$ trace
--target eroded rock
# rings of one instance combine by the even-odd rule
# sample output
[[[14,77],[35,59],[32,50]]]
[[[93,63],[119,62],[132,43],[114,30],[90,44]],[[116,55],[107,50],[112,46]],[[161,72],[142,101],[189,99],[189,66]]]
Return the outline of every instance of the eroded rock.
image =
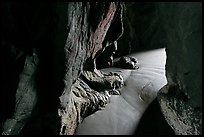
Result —
[[[31,116],[33,110],[35,106],[37,101],[36,84],[35,78],[36,76],[36,70],[39,63],[38,57],[35,51],[34,50],[33,55],[28,55],[26,58],[23,71],[22,72],[20,75],[20,78],[18,86],[16,93],[15,106],[15,111],[12,117],[6,120],[2,128],[2,135],[15,135],[19,134],[21,130],[27,122]]]
[[[114,28],[112,25],[115,22],[121,24],[121,20],[117,22],[118,17],[120,19],[121,4],[116,2],[100,3],[83,3],[80,2],[76,3],[68,3],[68,35],[66,43],[64,48],[65,56],[65,65],[64,84],[65,84],[60,100],[59,116],[61,117],[61,129],[60,134],[63,135],[69,134],[74,134],[75,130],[77,126],[86,115],[96,111],[107,103],[110,94],[119,94],[115,89],[120,88],[123,82],[122,77],[116,74],[103,74],[97,70],[96,61],[97,58],[104,50],[109,44],[117,40],[120,36],[121,32],[117,33],[113,36],[106,34],[110,34],[109,29]],[[112,91],[109,94],[109,90]]]
[[[67,105],[63,107],[63,105],[58,111],[59,115],[61,118],[61,127],[60,134],[63,135],[73,135],[75,132],[75,130],[79,123],[81,123],[84,118],[89,115],[100,109],[104,108],[105,106],[109,101],[111,94],[119,94],[119,90],[123,85],[123,79],[121,75],[114,73],[106,74],[99,71],[97,72],[85,71],[81,74],[83,75],[78,79],[76,81],[72,86],[70,93],[66,96],[66,100],[68,100]]]
[[[139,63],[137,59],[133,57],[128,57],[122,56],[124,57],[121,57],[118,61],[114,62],[114,66],[117,67],[125,69],[139,69],[139,67],[138,63]]]
[[[59,115],[62,119],[61,134],[73,134],[79,118],[80,114],[76,114],[82,109],[92,111],[98,110],[99,106],[103,106],[107,101],[106,96],[110,96],[108,92],[109,89],[111,94],[119,94],[117,90],[118,84],[115,82],[118,77],[114,73],[115,81],[110,75],[104,76],[106,80],[97,82],[103,82],[109,86],[108,90],[99,91],[95,89],[90,88],[89,85],[79,78],[83,70],[96,72],[97,74],[95,61],[99,54],[104,51],[104,48],[116,40],[121,36],[123,28],[121,27],[118,30],[117,26],[121,26],[122,23],[121,16],[122,7],[120,2],[85,2],[71,2],[67,3],[42,3],[38,4],[30,3],[4,3],[3,8],[3,26],[4,40],[3,42],[4,48],[13,54],[3,54],[3,58],[9,58],[10,55],[14,55],[13,64],[20,58],[23,64],[25,55],[30,58],[30,54],[33,49],[37,49],[39,58],[40,65],[30,62],[32,59],[26,59],[26,64],[30,66],[30,71],[25,65],[23,73],[20,78],[19,84],[18,81],[19,71],[15,77],[15,82],[11,84],[7,79],[6,84],[8,85],[3,87],[4,93],[8,94],[9,102],[11,106],[3,117],[4,121],[3,130],[2,134],[58,134],[57,126],[59,121],[53,120],[55,124],[50,124],[48,116],[49,114],[56,118],[57,107],[61,106]],[[84,91],[88,92],[86,101],[90,98],[92,101],[91,106],[84,102],[80,107],[80,100],[77,96],[84,93]],[[17,65],[5,65],[6,61],[2,61],[5,69],[8,73],[5,74],[4,79],[9,73],[11,79],[13,73],[9,72],[15,69],[7,69],[7,66],[17,66]],[[13,86],[12,93],[12,99],[9,90],[9,85],[18,85],[18,90]],[[37,68],[37,80],[35,79],[35,71]],[[36,117],[33,118],[31,112],[34,112]],[[37,100],[37,111],[34,109]],[[69,114],[71,115],[71,119],[66,119]],[[36,99],[36,91],[39,98]],[[15,105],[16,111],[12,110]],[[26,128],[22,127],[27,123]],[[12,61],[8,59],[8,64]],[[80,113],[87,112],[82,110]],[[22,52],[24,56],[21,59]],[[38,127],[33,129],[29,127]],[[49,132],[50,129],[55,132]],[[15,45],[13,49],[11,45]],[[58,100],[60,95],[60,102]],[[3,52],[6,50],[0,50]],[[18,50],[22,51],[18,53]],[[81,88],[80,90],[76,88]]]
[[[194,108],[188,103],[188,96],[184,94],[183,93],[178,87],[179,86],[172,85],[170,86],[166,86],[162,88],[158,94],[158,100],[160,104],[161,110],[164,115],[165,118],[168,123],[172,128],[174,131],[176,135],[201,135],[202,133],[202,113],[199,108]]]

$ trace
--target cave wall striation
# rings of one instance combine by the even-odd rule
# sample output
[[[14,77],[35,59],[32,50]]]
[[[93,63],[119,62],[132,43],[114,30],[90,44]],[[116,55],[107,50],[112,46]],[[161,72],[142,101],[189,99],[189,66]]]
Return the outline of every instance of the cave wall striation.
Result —
[[[23,135],[30,134],[74,134],[77,125],[88,115],[103,108],[108,101],[111,94],[119,94],[118,90],[123,84],[123,79],[120,75],[113,73],[107,74],[103,73],[96,69],[96,59],[107,47],[118,40],[123,32],[121,15],[122,7],[122,3],[118,2],[92,2],[81,2],[47,3],[43,2],[37,3],[22,3],[2,2],[2,15],[3,22],[2,33],[3,38],[1,50],[1,63],[3,67],[3,76],[4,82],[2,91],[6,98],[2,101],[5,103],[4,108],[2,125],[2,135],[14,135],[19,134]],[[118,23],[118,31],[112,33],[109,29],[115,30]],[[99,86],[103,89],[93,88]]]

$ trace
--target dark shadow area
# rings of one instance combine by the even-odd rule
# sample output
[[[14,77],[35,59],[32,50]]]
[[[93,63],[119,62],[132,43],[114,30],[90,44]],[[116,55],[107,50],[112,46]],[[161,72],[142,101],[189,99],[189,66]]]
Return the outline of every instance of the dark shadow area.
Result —
[[[167,46],[166,35],[161,23],[161,18],[159,14],[158,3],[152,2],[125,2],[125,8],[123,14],[123,20],[124,32],[122,36],[118,41],[118,50],[114,56],[114,58],[119,57],[133,53],[143,51],[161,48],[165,48]]]
[[[144,113],[138,125],[137,129],[136,129],[134,134],[137,135],[175,135],[174,131],[173,130],[169,125],[165,119],[163,114],[160,109],[160,106],[157,100],[158,99],[154,99],[150,105],[149,105],[147,109]]]
[[[97,69],[108,68],[107,72],[112,72],[121,73],[125,80],[124,94],[114,98],[107,109],[93,116],[98,116],[98,122],[96,117],[92,120],[88,119],[85,124],[89,122],[90,126],[84,125],[81,133],[85,134],[86,132],[109,134],[116,134],[120,133],[125,134],[144,135],[175,135],[174,130],[178,127],[182,127],[182,132],[177,134],[202,134],[202,117],[195,117],[192,121],[189,109],[184,109],[182,104],[175,113],[184,113],[186,117],[189,116],[186,123],[182,121],[184,116],[178,120],[175,114],[175,124],[177,126],[172,129],[167,122],[162,112],[158,101],[159,96],[155,99],[157,91],[167,84],[176,84],[181,85],[182,90],[181,94],[170,92],[179,99],[192,106],[193,109],[192,114],[198,110],[202,112],[202,58],[202,42],[201,38],[202,22],[201,14],[202,7],[201,3],[173,3],[173,4],[146,2],[128,2],[120,5],[113,16],[114,10],[112,12],[111,3],[74,3],[70,5],[66,3],[42,2],[38,3],[34,2],[2,2],[1,9],[2,20],[1,30],[2,38],[0,49],[1,80],[2,108],[1,116],[2,120],[2,128],[7,119],[18,121],[14,124],[9,124],[8,132],[13,127],[18,129],[20,118],[14,115],[17,111],[21,115],[29,115],[21,121],[26,124],[19,130],[20,135],[55,135],[59,134],[62,123],[58,111],[62,102],[59,97],[64,93],[70,93],[70,88],[83,70],[89,70],[93,71],[95,65],[93,59],[96,58],[96,63]],[[22,82],[21,75],[24,69],[26,57],[32,55],[35,50],[39,59],[34,76]],[[24,90],[30,93],[33,91],[37,98],[27,111],[29,103],[22,102],[24,108],[18,106],[18,100],[17,91],[21,91],[20,98],[25,95]],[[92,81],[82,79],[93,90],[100,91],[103,87],[99,85],[91,85]],[[165,54],[157,54],[160,48],[164,48]],[[36,99],[32,95],[24,100],[29,100]],[[32,83],[26,87],[21,83]],[[104,30],[110,21],[110,27]],[[65,129],[62,125],[62,132],[65,133]],[[104,39],[99,37],[104,33]],[[141,115],[136,115],[135,109]],[[180,120],[185,124],[180,126]],[[111,21],[109,15],[114,17]],[[193,130],[191,131],[185,127],[189,127]],[[106,18],[106,12],[110,12]],[[166,61],[166,65],[160,63]],[[199,128],[195,127],[198,122]],[[134,126],[139,122],[137,128]],[[142,108],[140,111],[137,105]],[[2,129],[2,134],[6,133]]]
[[[26,55],[31,55],[33,50],[36,49],[39,60],[39,64],[37,68],[37,73],[35,77],[35,86],[37,93],[37,103],[33,110],[28,122],[21,131],[20,135],[50,134],[58,134],[60,127],[60,120],[57,113],[59,105],[59,99],[63,86],[62,78],[64,73],[63,66],[64,68],[64,55],[63,49],[66,39],[66,27],[67,19],[66,21],[67,13],[66,15],[67,5],[63,3],[50,3],[42,2],[38,3],[34,2],[2,2],[1,16],[2,22],[1,30],[2,37],[0,54],[1,58],[1,80],[3,83],[1,88],[2,100],[2,114],[1,112],[2,123],[4,123],[6,119],[11,118],[14,112],[15,112],[16,94],[19,82],[19,77],[24,68]]]
[[[66,17],[67,15],[65,11],[67,8],[66,4],[60,3],[59,4],[55,3],[45,4],[47,3],[41,3],[41,7],[38,7],[38,12],[39,16],[37,16],[38,20],[41,20],[41,24],[37,27],[42,28],[36,35],[41,35],[41,37],[36,41],[38,45],[37,46],[37,51],[40,62],[38,68],[37,67],[36,84],[38,97],[38,101],[34,110],[33,111],[33,115],[29,122],[25,126],[21,131],[21,135],[58,135],[60,128],[60,119],[58,115],[59,101],[59,97],[62,93],[63,89],[63,80],[62,82],[64,71],[64,54],[63,49],[66,39]]]

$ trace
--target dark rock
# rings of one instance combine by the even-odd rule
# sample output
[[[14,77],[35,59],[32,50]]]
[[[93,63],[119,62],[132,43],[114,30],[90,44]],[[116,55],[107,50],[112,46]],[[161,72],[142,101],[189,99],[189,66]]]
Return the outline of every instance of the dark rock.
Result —
[[[74,134],[76,128],[79,122],[80,123],[84,116],[81,112],[82,108],[84,112],[90,111],[89,113],[96,110],[102,106],[104,106],[107,99],[104,100],[103,94],[97,93],[100,89],[93,88],[97,85],[103,87],[111,89],[117,88],[120,85],[117,79],[121,77],[115,76],[110,76],[110,77],[100,73],[96,68],[96,59],[103,51],[109,44],[106,43],[111,43],[117,40],[121,33],[116,37],[112,36],[112,39],[106,36],[111,25],[116,17],[121,4],[116,2],[104,3],[83,3],[79,2],[77,3],[68,3],[68,26],[67,24],[68,31],[68,35],[66,43],[64,48],[65,56],[65,62],[64,85],[63,92],[60,97],[60,108],[58,109],[59,115],[61,118],[61,129],[60,134],[64,135],[69,134]],[[85,92],[89,91],[88,97],[74,97],[76,96],[80,96],[81,92]],[[86,80],[84,84],[80,85],[80,83],[83,81],[79,78],[81,74],[85,76]],[[97,20],[91,20],[93,19],[89,17],[95,16]],[[87,82],[88,86],[81,86],[86,84]],[[81,89],[77,89],[81,87],[79,86],[84,87]],[[98,10],[97,7],[102,7]],[[92,11],[97,8],[97,11]],[[88,72],[90,73],[83,73]],[[79,101],[82,100],[83,102]]]
[[[118,51],[114,56],[114,58],[124,56],[135,52],[165,47],[167,46],[166,39],[166,34],[163,27],[160,26],[162,26],[161,21],[161,16],[159,15],[159,11],[158,6],[157,8],[158,3],[152,2],[126,2],[123,14],[123,18],[124,32],[122,36],[118,41]]]
[[[117,67],[125,69],[138,69],[139,67],[138,63],[139,63],[137,59],[133,57],[127,57],[123,56],[125,57],[121,57],[118,61],[114,62],[114,67]]]
[[[202,134],[201,118],[202,114],[202,75],[202,31],[202,3],[126,3],[126,6],[119,2],[100,2],[52,3],[24,3],[2,2],[2,43],[1,50],[2,86],[3,107],[2,122],[2,134],[67,134],[73,134],[78,123],[82,121],[84,117],[104,107],[108,101],[108,97],[113,94],[118,94],[122,85],[122,81],[119,75],[113,73],[107,74],[103,74],[96,69],[113,66],[125,68],[138,69],[138,61],[130,57],[123,57],[117,62],[113,62],[114,57],[121,56],[140,50],[162,47],[166,47],[167,58],[166,73],[169,88],[164,87],[158,97],[162,112],[165,118],[176,134]],[[124,6],[126,8],[123,13]]]
[[[179,135],[201,135],[202,133],[202,81],[202,31],[202,4],[198,2],[196,3],[169,3],[171,4],[162,3],[158,4],[158,8],[159,7],[162,26],[165,30],[167,35],[167,43],[168,45],[166,49],[167,56],[166,69],[166,73],[168,84],[162,88],[158,95],[158,99],[163,113],[170,126],[174,129],[175,133]]]
[[[35,106],[37,101],[36,82],[35,80],[36,76],[36,69],[39,62],[37,55],[34,51],[32,56],[27,56],[26,59],[25,63],[24,68],[20,76],[20,78],[18,86],[16,93],[15,104],[15,111],[12,117],[6,120],[3,126],[2,135],[14,135],[19,134],[24,126],[28,121],[32,115],[32,110],[33,110]]]
[[[70,93],[66,96],[66,100],[69,101],[66,106],[61,106],[58,111],[59,115],[61,118],[61,127],[60,134],[63,135],[72,135],[74,134],[77,127],[82,121],[85,117],[99,110],[104,108],[105,106],[109,101],[110,95],[115,94],[119,95],[119,90],[123,85],[123,79],[120,75],[112,73],[108,74],[102,73],[99,71],[97,72],[85,71],[81,74],[83,75],[78,79],[76,81],[72,86]]]
[[[47,133],[49,129],[53,129],[52,133],[56,134],[59,127],[49,126],[49,112],[55,120],[56,118],[56,125],[59,125],[57,119],[56,112],[60,105],[63,108],[73,105],[71,99],[66,97],[72,94],[72,88],[76,81],[77,81],[83,70],[90,70],[97,73],[95,60],[104,50],[108,46],[119,39],[123,31],[121,18],[122,8],[122,3],[117,2],[89,3],[78,2],[76,3],[45,3],[43,2],[39,4],[35,3],[19,3],[5,2],[2,7],[3,23],[3,46],[1,52],[2,58],[7,60],[0,60],[5,72],[2,79],[6,79],[6,83],[3,89],[4,93],[9,95],[4,97],[11,98],[5,103],[9,105],[8,111],[3,114],[3,130],[2,134],[27,134],[37,132],[36,134],[40,134]],[[36,66],[35,61],[31,62],[27,61],[27,58],[33,55],[33,49],[36,49],[39,60],[39,64]],[[110,86],[108,90],[115,88],[120,87],[120,82],[105,80],[104,82]],[[98,97],[98,104],[104,105],[102,94],[94,92],[92,97]],[[24,67],[24,63],[30,64],[34,69],[28,70]],[[96,101],[92,101],[93,110],[97,110],[94,107],[98,108]],[[69,110],[68,114],[73,114],[74,118],[76,114],[74,110]],[[35,127],[39,124],[39,130],[29,129],[29,127]],[[15,98],[19,98],[20,106],[15,100]],[[83,110],[90,105],[84,104]],[[65,133],[63,125],[61,134]],[[36,69],[36,74],[30,74]],[[12,89],[7,88],[12,85]],[[74,125],[70,128],[75,129]],[[114,74],[113,77],[119,77]],[[19,74],[21,76],[18,82]],[[107,78],[111,75],[107,74]],[[72,124],[77,125],[77,122]],[[40,130],[41,127],[45,130]],[[74,130],[71,130],[72,135]],[[112,30],[108,31],[110,27]],[[35,117],[32,116],[34,112]],[[17,116],[19,119],[15,120]]]
[[[109,67],[113,66],[113,57],[117,51],[117,42],[122,35],[124,30],[123,29],[123,22],[122,18],[123,10],[123,4],[119,4],[117,7],[115,15],[110,27],[108,30],[104,40],[102,43],[103,47],[97,54],[96,59],[96,65],[97,69],[100,69]]]
[[[113,57],[115,53],[116,51],[117,53],[117,43],[116,41],[112,44],[111,44],[105,48],[105,49],[99,56],[98,58],[97,56],[96,63],[97,69],[107,68],[108,67],[112,67],[113,65]]]
[[[175,94],[171,94],[179,91],[178,87],[173,89],[176,91],[172,91],[171,87],[166,86],[162,88],[158,94],[158,98],[159,104],[161,108],[162,113],[163,113],[165,118],[168,123],[172,128],[174,131],[176,135],[201,135],[202,133],[202,113],[198,108],[197,110],[190,106],[187,101],[182,98],[181,99],[181,95],[177,93]]]

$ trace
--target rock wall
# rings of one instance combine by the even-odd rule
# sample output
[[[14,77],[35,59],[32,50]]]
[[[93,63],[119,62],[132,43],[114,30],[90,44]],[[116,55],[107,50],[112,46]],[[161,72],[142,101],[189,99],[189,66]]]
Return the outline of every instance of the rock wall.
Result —
[[[161,22],[161,17],[159,14],[159,10],[157,7],[157,3],[153,2],[126,2],[125,5],[123,15],[124,33],[120,39],[118,41],[118,49],[114,57],[130,54],[128,53],[132,53],[143,50],[148,50],[157,48],[166,47],[166,36],[163,28]]]
[[[114,53],[117,45],[119,52],[116,52],[116,56],[124,55],[138,50],[165,47],[167,55],[166,74],[169,83],[162,89],[158,95],[158,100],[165,118],[176,134],[202,134],[202,76],[202,39],[202,7],[201,3],[126,3],[126,9],[123,13],[124,6],[118,2],[96,2],[46,3],[42,2],[38,3],[21,3],[3,2],[1,6],[2,8],[2,33],[1,56],[1,65],[2,69],[1,74],[3,103],[2,114],[2,134],[19,134],[23,135],[28,134],[73,134],[77,125],[86,116],[104,106],[108,101],[109,91],[118,93],[116,89],[122,86],[122,78],[116,74],[103,74],[97,70],[97,57],[98,59],[98,65],[103,58],[112,59],[113,53],[105,53],[111,49]],[[104,84],[109,86],[98,92],[94,86]],[[124,25],[122,22],[122,12],[124,17]],[[81,109],[85,110],[82,114]],[[124,30],[124,34],[121,38],[121,36]],[[105,60],[104,64],[108,64]]]
[[[201,3],[197,2],[198,3],[161,3],[158,5],[160,12],[162,20],[162,25],[166,31],[167,37],[167,46],[166,50],[167,56],[166,69],[166,73],[168,84],[163,88],[161,90],[158,97],[162,110],[166,119],[171,126],[174,130],[176,134],[186,135],[193,134],[197,135],[202,133],[202,30],[202,7]]]
[[[176,134],[202,134],[202,31],[202,5],[198,2],[186,2],[182,3],[178,2],[161,3],[161,2],[156,3],[146,2],[126,2],[123,15],[124,25],[124,34],[118,42],[118,51],[115,56],[115,57],[131,53],[142,50],[147,50],[156,48],[165,47],[167,56],[166,67],[166,76],[169,83],[164,87],[163,87],[158,95],[158,100],[161,106],[161,109],[165,117],[169,124],[174,130]]]
[[[94,91],[90,92],[92,84],[83,89],[90,94],[86,96],[78,96],[82,91],[74,87],[78,87],[82,84],[76,84],[77,82],[81,83],[81,79],[79,78],[81,75],[85,75],[86,79],[91,79],[88,81],[95,81],[94,84],[102,82],[104,80],[97,80],[98,78],[103,79],[107,79],[104,74],[99,72],[96,67],[96,60],[99,55],[103,53],[104,49],[119,38],[122,32],[115,33],[115,35],[109,35],[108,30],[111,29],[115,21],[117,21],[120,16],[121,4],[112,2],[110,3],[85,3],[82,2],[78,3],[68,3],[68,22],[67,26],[68,32],[68,37],[64,48],[65,54],[65,65],[64,84],[65,84],[62,95],[60,97],[60,107],[58,111],[59,115],[61,118],[61,127],[60,134],[64,135],[67,134],[74,134],[75,130],[77,126],[83,119],[88,114],[99,109],[98,105],[101,101],[101,107],[108,101],[106,94],[97,95]],[[86,76],[86,71],[93,72],[93,75]],[[81,98],[86,98],[83,102]],[[110,86],[115,88],[114,84]],[[112,75],[113,78],[118,76]],[[119,30],[121,30],[122,26],[120,26]],[[106,86],[110,81],[106,82]],[[110,80],[111,82],[116,80]],[[120,22],[123,20],[119,20]],[[94,105],[91,104],[94,103]]]
[[[121,16],[122,4],[118,2],[95,2],[91,3],[87,2],[49,3],[39,2],[41,3],[22,3],[2,2],[2,15],[3,23],[2,30],[3,38],[1,50],[1,65],[3,69],[3,95],[4,97],[3,102],[5,103],[2,115],[2,134],[7,135],[24,134],[73,134],[78,123],[87,115],[96,111],[102,107],[108,102],[109,92],[105,92],[106,88],[100,93],[96,90],[92,89],[92,80],[88,85],[79,77],[83,74],[90,73],[86,78],[88,79],[93,76],[97,79],[93,84],[103,84],[103,82],[110,85],[107,90],[116,89],[122,84],[122,80],[120,76],[115,74],[103,74],[96,69],[96,58],[104,51],[106,47],[118,40],[122,33],[122,25],[120,25],[118,31],[112,32],[116,29],[114,24],[122,24]],[[81,103],[78,96],[81,94],[81,100],[85,99]],[[81,86],[81,90],[77,89]],[[88,96],[83,95],[88,93]],[[71,114],[71,120],[69,119]]]
[[[2,134],[21,134],[21,129],[24,129],[26,123],[30,121],[41,113],[41,118],[52,109],[50,105],[54,108],[56,97],[55,87],[53,86],[52,75],[52,59],[54,43],[54,40],[56,32],[56,22],[57,20],[55,12],[55,4],[51,3],[48,4],[43,2],[39,3],[24,3],[6,2],[2,2],[2,21],[2,32],[1,59],[2,72],[1,76],[3,82],[2,85],[2,100],[3,104],[2,119]],[[48,94],[50,98],[45,99]],[[41,126],[39,123],[39,127]]]

